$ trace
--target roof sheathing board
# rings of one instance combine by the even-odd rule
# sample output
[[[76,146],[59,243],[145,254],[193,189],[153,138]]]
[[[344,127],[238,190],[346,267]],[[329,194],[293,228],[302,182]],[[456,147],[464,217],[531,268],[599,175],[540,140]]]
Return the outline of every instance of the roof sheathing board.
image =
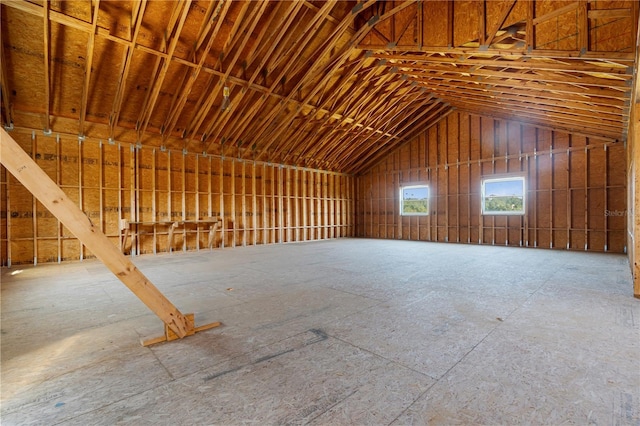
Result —
[[[77,55],[76,52],[86,51],[87,41],[87,34],[75,29],[51,22],[51,57],[55,59],[51,60],[50,74],[50,84],[52,93],[68,93],[69,96],[52,96],[51,115],[79,119],[81,98],[82,94],[84,77],[84,70],[86,63],[86,55]]]

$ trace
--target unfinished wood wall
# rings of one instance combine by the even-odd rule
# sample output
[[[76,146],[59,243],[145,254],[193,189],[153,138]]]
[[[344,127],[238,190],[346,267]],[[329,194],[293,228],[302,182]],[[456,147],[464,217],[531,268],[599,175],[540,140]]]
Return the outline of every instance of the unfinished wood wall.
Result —
[[[357,179],[357,236],[382,238],[504,245],[593,251],[624,252],[626,248],[626,155],[624,145],[523,125],[517,122],[500,120],[455,111],[409,143],[397,150]],[[481,216],[481,177],[510,173],[525,175],[526,181],[526,214],[522,216]],[[430,216],[399,216],[399,189],[401,185],[418,182],[428,183],[430,190]]]
[[[93,223],[100,223],[102,229],[115,245],[121,245],[120,223],[122,219],[134,222],[194,221],[211,217],[222,217],[222,225],[216,233],[214,244],[215,248],[314,240],[353,236],[355,179],[351,176],[330,172],[236,159],[201,155],[95,140],[80,141],[72,136],[44,135],[42,131],[16,131],[11,134],[71,199],[75,200]],[[2,266],[84,259],[94,256],[12,176],[0,166],[0,250]],[[167,251],[169,225],[139,225],[139,238],[129,238],[124,249],[125,253],[141,254]],[[177,227],[171,250],[195,250],[207,248],[210,227],[194,224]]]

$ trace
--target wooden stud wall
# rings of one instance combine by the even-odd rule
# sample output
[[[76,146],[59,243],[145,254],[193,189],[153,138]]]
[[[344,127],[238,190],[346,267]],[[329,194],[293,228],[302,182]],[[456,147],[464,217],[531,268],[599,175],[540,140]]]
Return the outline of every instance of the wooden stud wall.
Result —
[[[100,223],[102,230],[115,245],[121,245],[120,221],[153,223],[175,221],[192,221],[213,217],[223,218],[213,244],[216,248],[303,241],[354,236],[354,195],[355,177],[344,174],[215,156],[205,156],[191,153],[89,139],[82,141],[70,135],[45,135],[41,132],[16,129],[11,134],[42,168],[86,214],[94,224]],[[0,166],[0,253],[2,266],[85,259],[95,257],[18,182]],[[139,224],[137,233],[126,240],[125,253],[137,254],[167,252],[169,224]],[[204,249],[208,247],[209,227],[187,224],[177,228],[173,235],[172,252]]]
[[[357,236],[366,237],[583,250],[623,253],[626,249],[626,153],[624,145],[531,127],[514,121],[505,121],[456,111],[400,148],[358,178],[357,211]],[[481,178],[506,174],[523,175],[526,180],[526,214],[522,216],[493,216],[481,214]],[[430,189],[430,214],[426,216],[399,216],[399,187],[410,183],[427,183]]]

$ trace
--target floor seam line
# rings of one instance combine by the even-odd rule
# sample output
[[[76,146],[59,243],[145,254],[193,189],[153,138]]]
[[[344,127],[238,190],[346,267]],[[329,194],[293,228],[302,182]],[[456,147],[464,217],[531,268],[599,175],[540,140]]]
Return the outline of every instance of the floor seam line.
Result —
[[[466,359],[471,353],[500,327],[503,323],[503,320],[496,325],[479,341],[468,351],[453,365],[438,378],[435,381],[432,385],[414,400],[411,404],[389,423],[389,425],[393,424],[397,419],[405,413],[434,386],[439,383],[444,378],[456,367]],[[550,276],[533,292],[526,297],[523,302],[510,312],[504,319],[505,320],[511,317],[516,312],[531,298],[551,280]]]

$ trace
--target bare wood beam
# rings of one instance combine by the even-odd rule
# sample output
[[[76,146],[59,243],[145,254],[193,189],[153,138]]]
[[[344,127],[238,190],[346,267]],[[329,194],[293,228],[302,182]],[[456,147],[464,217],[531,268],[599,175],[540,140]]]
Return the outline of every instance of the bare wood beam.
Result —
[[[467,105],[463,107],[456,107],[457,111],[465,112],[485,117],[508,121],[516,122],[541,129],[564,133],[569,133],[578,136],[597,139],[609,142],[616,143],[620,141],[619,137],[609,135],[592,133],[586,132],[584,127],[580,126],[550,125],[546,123],[530,119],[522,116],[514,117],[513,114],[505,113],[495,110],[491,111],[475,106]]]
[[[621,135],[623,126],[619,119],[591,118],[586,115],[576,115],[572,114],[552,108],[538,108],[525,104],[518,104],[511,102],[503,102],[468,96],[463,100],[451,98],[447,99],[454,105],[463,109],[466,105],[480,105],[486,107],[488,111],[495,110],[501,110],[524,117],[537,117],[545,121],[557,120],[563,123],[572,123],[577,126],[584,126],[585,129],[589,128],[604,132],[608,131],[612,135]]]
[[[280,29],[274,41],[269,44],[269,48],[263,56],[261,61],[248,81],[247,86],[250,86],[258,77],[280,41],[284,37],[295,18],[301,6],[301,2],[293,2],[287,9],[287,13],[281,14],[282,18],[275,27]],[[229,127],[234,128],[240,123],[245,123],[249,116],[252,116],[259,111],[262,101],[259,101],[252,106],[243,117],[236,117],[236,122]],[[211,141],[207,146],[207,150],[212,142],[217,141],[231,116],[232,115],[226,114],[221,123],[217,126],[217,130],[212,135]],[[242,91],[235,97],[231,104],[232,108],[241,102],[248,90],[245,86]],[[289,17],[283,24],[284,17]]]
[[[632,10],[631,8],[620,8],[618,9],[601,9],[589,10],[587,14],[589,19],[601,19],[622,18],[626,18],[633,17]]]
[[[204,134],[215,134],[211,141],[215,141],[225,125],[231,117],[231,114],[219,110],[204,131]],[[249,41],[249,34],[253,33],[266,9],[266,5],[262,3],[262,7],[258,11],[256,16],[248,31],[246,31],[247,35],[242,41],[239,48],[227,71],[228,76],[238,60],[240,53]],[[235,106],[239,105],[243,98],[246,91],[243,87],[240,93],[236,93],[230,105],[231,110]],[[269,55],[265,55],[260,64],[255,70],[248,83],[250,84],[257,78],[260,73],[261,69]],[[262,30],[254,40],[254,46],[261,44],[263,38],[267,33]],[[297,11],[302,5],[290,4],[288,12],[293,10]],[[281,24],[285,17],[289,16],[289,23],[296,14],[292,13],[293,16],[285,14],[280,14],[282,19],[280,21]],[[278,15],[277,11],[269,16],[269,23]],[[270,48],[275,49],[275,45]],[[222,120],[219,116],[223,115]],[[207,144],[207,150],[210,144]]]
[[[182,66],[180,70],[182,74],[180,81],[176,86],[182,89],[174,91],[168,113],[160,129],[160,131],[164,145],[173,128],[171,124],[171,129],[167,130],[172,115],[183,108],[184,104],[181,104],[181,99],[185,94],[184,87],[195,74],[198,74],[201,69],[192,72],[191,68]],[[209,2],[198,32],[197,40],[195,44],[192,48],[188,56],[192,61],[196,62],[198,51],[209,34],[209,32],[217,18],[222,6],[223,2],[218,3],[217,0]],[[210,48],[205,48],[204,56],[208,55]]]
[[[223,90],[224,85],[226,85],[229,76],[241,50],[240,48],[236,53],[231,65],[227,69],[220,77],[218,81],[204,98],[201,98],[202,103],[199,101],[197,110],[190,121],[191,123],[187,131],[190,135],[190,139],[194,139],[196,134],[204,121],[214,103],[219,97]],[[224,46],[216,65],[222,67],[222,63],[230,45],[233,41],[233,34],[239,34],[239,28],[246,28],[254,17],[256,12],[256,8],[252,9],[251,15],[246,20],[244,18],[249,8],[251,2],[242,3],[242,7],[238,16],[234,23],[229,36]],[[233,90],[232,86],[229,90]]]
[[[487,44],[486,41],[486,0],[477,0],[478,27],[479,36],[478,39],[480,46],[484,46]]]
[[[0,163],[19,181],[65,226],[94,254],[150,309],[179,337],[184,337],[189,333],[189,327],[185,317],[120,251],[85,214],[26,153],[12,137],[4,130],[0,128]]]
[[[0,81],[2,101],[4,108],[4,114],[3,118],[4,124],[11,126],[13,122],[12,111],[12,107],[9,96],[10,92],[8,84],[7,67],[7,63],[4,52],[4,44],[2,38],[2,32],[0,32]]]
[[[229,8],[229,4],[223,0],[217,0],[208,2],[208,7],[202,24],[198,34],[197,41],[191,55],[194,62],[195,62],[197,53],[206,39],[214,25],[219,26],[218,22],[221,17],[223,7]]]
[[[424,82],[420,84],[431,91],[443,91],[455,96],[459,96],[463,97],[467,94],[474,94],[483,96],[489,98],[510,100],[542,106],[542,107],[551,106],[570,108],[587,113],[591,116],[595,114],[602,114],[620,117],[625,116],[623,105],[620,101],[608,99],[603,99],[585,98],[581,96],[574,96],[566,94],[562,95],[555,95],[551,93],[541,93],[531,90],[523,90],[515,88],[507,88],[493,87],[486,85],[480,85],[459,83],[454,81],[438,82],[434,81]]]
[[[44,31],[44,59],[45,91],[45,106],[44,125],[44,129],[46,132],[50,131],[51,88],[50,63],[50,32],[49,9],[49,1],[45,0],[43,13]]]
[[[581,76],[560,75],[557,73],[531,72],[514,72],[496,71],[481,69],[454,68],[441,65],[403,64],[398,66],[401,73],[433,77],[440,75],[444,78],[448,75],[463,75],[468,74],[475,76],[487,77],[486,83],[491,84],[495,79],[508,80],[516,80],[528,82],[541,82],[554,84],[562,87],[574,83],[582,86],[599,87],[624,92],[629,90],[628,83],[621,77],[614,79],[608,79],[593,77],[587,75]],[[568,78],[573,76],[573,80]]]
[[[535,13],[536,1],[532,0],[526,3],[526,13],[525,46],[526,50],[533,51],[535,48],[535,26],[533,22],[535,18]]]
[[[343,148],[350,146],[360,139],[365,132],[369,132],[373,135],[387,137],[391,139],[399,137],[384,130],[385,125],[379,119],[383,117],[394,116],[393,112],[394,106],[399,104],[410,105],[415,99],[409,98],[406,90],[400,90],[407,83],[398,79],[391,81],[394,75],[388,74],[377,81],[377,86],[367,87],[363,90],[364,96],[361,97],[357,106],[358,111],[350,114],[354,119],[351,123],[337,122],[336,130],[342,130],[342,123],[347,124],[346,133],[336,133],[334,137],[329,136],[316,146],[309,146],[299,156],[308,155],[315,158],[325,147],[329,147],[329,151],[343,151],[337,147]],[[384,113],[379,112],[384,109]],[[351,136],[346,135],[351,132]]]
[[[349,158],[359,159],[368,152],[379,144],[385,138],[378,136],[379,137],[362,139],[356,143],[352,143],[349,149],[346,149],[337,156],[332,161],[338,168],[346,166],[349,162]],[[377,125],[383,129],[390,125],[397,127],[399,122],[397,118],[399,114],[410,116],[422,108],[420,116],[428,113],[443,103],[439,100],[434,100],[432,95],[428,95],[422,101],[412,104],[409,110],[405,109],[399,110],[392,116],[385,119],[384,123]],[[392,131],[398,134],[399,132],[394,128]],[[422,93],[418,89],[417,94]]]
[[[489,46],[481,51],[478,47],[463,47],[465,46],[454,47],[444,50],[442,46],[424,46],[420,48],[416,46],[397,46],[391,49],[386,45],[378,45],[371,44],[367,45],[359,45],[358,48],[364,50],[369,50],[384,51],[394,53],[413,53],[420,52],[430,54],[439,54],[444,53],[454,55],[486,55],[503,56],[513,58],[540,58],[553,59],[578,58],[587,59],[595,61],[608,61],[615,62],[624,61],[633,64],[633,53],[623,52],[596,52],[592,51],[582,52],[578,50],[566,50],[536,49],[530,50],[526,48],[515,47],[507,49]]]
[[[288,61],[292,58],[296,59],[313,38],[313,37],[324,23],[334,6],[335,6],[336,0],[327,0],[300,33],[304,35],[303,39],[293,43],[287,50],[271,58],[271,62],[267,63],[267,69],[271,70],[275,69],[283,62],[287,62],[289,66],[284,68],[288,68],[294,64]],[[280,75],[273,81],[279,81],[282,76],[286,73],[283,70]]]
[[[451,1],[447,3],[447,45],[452,48],[455,44],[455,29],[454,25],[455,21],[455,1]],[[422,11],[422,9],[420,6],[419,10]]]
[[[590,124],[578,119],[569,119],[565,116],[556,114],[546,114],[523,110],[516,111],[512,108],[503,107],[498,105],[468,100],[463,103],[456,102],[454,106],[461,110],[472,110],[480,114],[492,115],[493,114],[500,114],[510,120],[524,122],[538,126],[544,126],[569,133],[573,133],[612,140],[621,140],[622,136],[622,131],[621,126],[617,127],[608,126],[601,124]]]
[[[399,66],[407,62],[413,62],[423,64],[452,64],[450,70],[456,70],[456,65],[491,67],[507,69],[554,71],[573,73],[602,73],[613,77],[627,79],[633,78],[629,73],[633,63],[623,64],[616,64],[605,61],[596,61],[579,58],[568,58],[561,61],[552,62],[548,60],[538,60],[534,58],[520,59],[488,59],[478,58],[471,55],[458,55],[450,56],[443,50],[440,54],[432,54],[428,55],[379,53],[372,53],[370,57],[388,61]]]
[[[605,88],[596,88],[591,91],[570,85],[556,85],[540,83],[533,81],[525,81],[517,83],[515,81],[499,80],[483,81],[473,77],[469,77],[462,75],[431,75],[422,73],[420,74],[416,73],[413,79],[419,82],[423,81],[427,83],[435,78],[441,81],[456,81],[465,82],[473,84],[487,84],[492,86],[525,88],[542,92],[549,92],[558,94],[565,93],[582,96],[588,99],[592,96],[603,98],[614,99],[623,102],[625,97],[624,92],[616,91]]]
[[[489,95],[481,91],[476,92],[432,86],[428,89],[445,99],[450,99],[479,100],[487,102],[491,104],[506,106],[513,106],[514,111],[520,110],[526,110],[541,111],[547,113],[554,113],[565,114],[571,118],[578,118],[583,117],[586,123],[592,122],[593,123],[620,123],[624,114],[620,112],[613,114],[604,111],[600,111],[595,108],[578,110],[568,105],[559,104],[553,105],[549,103],[541,103],[529,102],[525,99],[503,95],[497,97],[493,95]]]
[[[93,3],[92,30],[89,34],[87,45],[87,51],[84,72],[83,86],[80,109],[79,124],[79,128],[78,132],[80,136],[84,136],[84,125],[86,116],[88,99],[90,84],[92,64],[93,62],[93,54],[95,43],[95,36],[97,25],[100,0],[95,0]]]
[[[420,126],[424,129],[435,123],[434,119],[442,115],[443,113],[451,111],[451,107],[445,103],[434,103],[431,108],[424,108],[420,113],[416,114],[409,120],[397,131],[401,133],[412,126],[419,121],[426,123],[426,126]],[[383,146],[379,146],[378,148],[367,149],[366,152],[359,152],[355,155],[358,160],[351,163],[348,167],[350,173],[359,173],[370,164],[371,164],[387,152],[389,151],[387,149],[382,150]],[[398,146],[403,143],[408,142],[409,139],[403,137],[403,139],[392,144],[392,146]],[[388,145],[384,148],[390,148]],[[435,107],[435,111],[431,109]]]
[[[325,16],[329,14],[335,4],[335,0],[331,0],[324,3],[320,11],[316,14],[305,28],[303,32],[305,36],[299,43],[295,52],[290,57],[288,51],[274,56],[283,59],[287,57],[296,59],[306,47],[313,39],[323,22]],[[284,109],[286,105],[293,97],[297,89],[295,87],[282,103],[280,108],[274,108],[268,113],[264,120],[250,136],[254,143],[258,143],[262,134],[266,129],[270,122]],[[269,96],[274,91],[282,79],[293,65],[295,64],[295,60],[289,60],[274,80],[267,93]],[[272,69],[279,64],[271,62],[267,65],[267,69]],[[249,128],[245,126],[242,130],[246,132]],[[239,136],[238,134],[233,140]],[[254,113],[257,114],[257,109]]]
[[[192,0],[185,0],[180,3],[182,6],[182,13],[176,27],[171,29],[171,31],[167,33],[169,37],[172,37],[167,51],[167,59],[164,60],[160,72],[153,83],[153,88],[151,91],[149,102],[143,110],[138,121],[142,123],[140,140],[143,137],[152,114],[156,106],[158,97],[170,66],[171,59],[173,56],[182,31],[183,26],[187,18]]]
[[[209,36],[209,40],[199,60],[197,67],[189,72],[189,77],[181,92],[178,102],[170,112],[163,126],[164,130],[164,135],[169,136],[173,130],[180,115],[197,79],[202,71],[205,63],[214,41],[217,36],[232,2],[224,2],[222,9],[217,8],[214,16],[210,22],[216,21],[216,24]],[[196,48],[193,55],[197,52]]]
[[[344,45],[339,53],[333,56],[333,59],[319,72],[322,76],[321,81],[315,81],[313,86],[303,101],[303,104],[307,104],[327,81],[333,76],[333,74],[346,60],[351,52],[351,48],[361,41],[368,33],[371,29],[371,25],[367,25],[362,28]],[[284,126],[281,122],[280,128],[268,136],[267,142],[262,148],[258,158],[267,153],[269,147],[282,133],[295,114],[295,112],[287,115],[283,120]],[[293,95],[299,88],[315,78],[316,69],[313,67],[307,72],[306,76],[299,81],[292,91]],[[344,27],[348,26],[353,20],[356,14],[354,14],[350,17],[346,17],[340,26],[334,30],[334,34],[338,36],[344,33]],[[384,20],[410,5],[414,1],[410,1],[402,4],[384,15],[381,19]],[[258,141],[262,133],[254,138]],[[325,51],[320,54],[321,57],[328,52]],[[280,109],[282,110],[286,107],[286,102]],[[358,13],[362,12],[365,8],[365,5]],[[263,126],[263,131],[269,126]],[[368,2],[369,5],[373,2]]]
[[[422,97],[422,106],[434,97],[432,94],[426,95],[420,90],[413,90],[413,94],[408,93],[403,96],[389,96],[385,99],[383,99],[383,103],[376,106],[367,117],[370,121],[365,122],[369,127],[373,127],[377,129],[383,129],[391,122],[395,122],[400,114],[406,114],[411,105],[421,105],[417,100]],[[349,156],[344,152],[350,150],[346,147],[357,146],[357,142],[362,139],[365,129],[363,121],[363,128],[354,134],[336,143],[330,144],[326,144],[329,148],[323,157],[330,164],[337,160],[341,155]],[[379,111],[382,107],[387,113],[376,117],[374,114]],[[397,134],[388,140],[400,137]]]
[[[310,78],[314,78],[317,74],[318,67],[314,64],[296,84],[290,91],[284,102],[281,102],[280,107],[273,110],[257,130],[251,137],[256,143],[260,142],[267,131],[278,115],[284,112],[289,102],[295,95],[298,91]],[[325,56],[335,45],[354,17],[354,15],[345,18],[333,31],[327,39],[333,41],[329,44],[325,44],[324,49],[317,55],[321,57]],[[275,141],[276,135],[272,138],[268,139],[266,143],[262,145],[261,152],[258,156],[258,158],[266,153],[268,149]],[[305,40],[305,44],[311,40],[311,36],[315,35],[319,28],[318,26],[314,26],[313,31],[310,31],[308,35],[310,37]],[[279,81],[283,76],[288,67],[285,67],[278,79],[274,80],[274,85],[277,85]],[[283,131],[288,124],[279,127]],[[294,114],[288,114],[288,118],[292,118]],[[324,13],[329,13],[330,9],[326,9]],[[295,63],[291,60],[291,64]],[[308,102],[303,101],[303,104]]]
[[[500,18],[496,23],[491,29],[488,37],[484,44],[491,45],[497,33],[503,26],[506,20],[510,14],[517,1],[518,0],[512,0],[510,4],[508,4]]]
[[[226,76],[230,75],[237,62],[239,59],[242,52],[249,41],[254,31],[266,9],[267,2],[262,2],[259,8],[256,8],[252,17],[248,21],[250,24],[247,29],[243,29],[245,36],[241,39],[239,47],[235,49],[236,53],[233,57],[227,69]],[[226,111],[219,110],[216,113],[210,123],[205,129],[204,134],[208,134],[212,132],[213,128],[218,124],[220,115],[225,113]],[[260,39],[255,42],[260,42]]]
[[[341,76],[337,84],[331,89],[336,98],[338,94],[345,90],[345,86],[349,83],[351,79],[363,65],[363,61],[358,61],[351,67],[348,72]],[[285,149],[285,146],[295,146],[295,144],[301,135],[299,135],[296,139],[295,132],[286,138],[281,138],[285,141],[276,145],[275,150],[276,153]],[[301,129],[313,120],[316,114],[314,113],[309,113],[300,126]],[[323,108],[327,106],[330,101],[331,101],[332,97],[327,97],[319,104],[319,108]],[[326,114],[324,117],[324,123],[328,122],[331,118],[332,114]],[[344,109],[345,115],[347,115],[348,107],[347,105]],[[351,99],[357,98],[352,94]],[[371,72],[375,72],[375,70],[371,70]]]
[[[143,14],[146,8],[147,0],[142,0],[141,4],[138,9],[137,19],[133,25],[134,29],[132,38],[125,45],[124,59],[122,65],[118,81],[118,86],[110,115],[109,120],[110,132],[112,138],[113,136],[113,129],[118,123],[126,86],[126,82],[133,56],[135,43],[141,27]]]
[[[579,0],[577,12],[577,46],[578,50],[586,52],[589,48],[589,33],[588,8],[588,4],[587,0]]]
[[[533,19],[533,25],[537,25],[541,23],[545,22],[558,17],[564,14],[577,10],[579,6],[579,2],[574,2],[566,6],[561,7],[553,11],[539,17]]]
[[[251,108],[240,119],[236,119],[227,133],[228,139],[235,140],[245,133],[245,132],[251,125],[255,117],[261,109],[266,103],[269,98],[283,99],[285,97],[274,92],[274,91],[280,79],[276,78],[271,86],[267,88],[254,83],[244,82],[242,84],[245,89],[253,89],[264,94],[254,101]],[[263,56],[263,60],[259,68],[255,72],[265,72],[265,84],[267,76],[266,75],[269,71],[269,67],[266,61],[275,58],[283,56],[283,51],[294,35],[294,31],[285,31],[283,28],[278,37],[278,41],[273,43],[272,47],[277,45],[277,48],[268,55]],[[324,3],[323,8],[328,6],[328,3]],[[282,70],[282,75],[285,71],[286,70]],[[259,87],[263,89],[256,89]]]

